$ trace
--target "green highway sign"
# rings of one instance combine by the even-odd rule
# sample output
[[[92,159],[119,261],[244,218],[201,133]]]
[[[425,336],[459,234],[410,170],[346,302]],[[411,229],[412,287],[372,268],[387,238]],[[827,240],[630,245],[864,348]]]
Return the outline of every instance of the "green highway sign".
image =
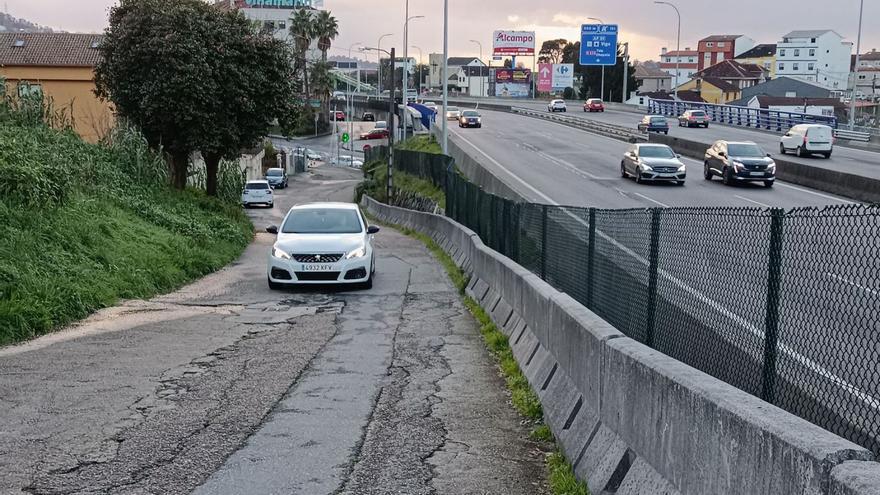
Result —
[[[348,143],[350,139],[350,136],[347,132],[342,134],[342,142],[344,143]]]

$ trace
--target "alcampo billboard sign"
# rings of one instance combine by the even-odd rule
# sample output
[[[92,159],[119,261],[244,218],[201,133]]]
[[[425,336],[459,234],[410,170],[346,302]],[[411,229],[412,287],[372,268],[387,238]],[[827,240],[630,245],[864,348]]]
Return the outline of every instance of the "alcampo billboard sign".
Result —
[[[279,9],[293,9],[306,7],[307,8],[319,8],[323,7],[323,0],[235,0],[235,6],[238,8],[256,8]]]
[[[493,38],[493,56],[517,56],[521,55],[526,56],[533,56],[535,52],[535,32],[529,31],[519,31],[500,30],[494,31]]]

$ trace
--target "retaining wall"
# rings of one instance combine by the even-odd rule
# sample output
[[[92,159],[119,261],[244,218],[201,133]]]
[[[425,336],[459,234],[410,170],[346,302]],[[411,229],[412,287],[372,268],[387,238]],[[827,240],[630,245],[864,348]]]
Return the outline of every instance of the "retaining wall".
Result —
[[[880,495],[880,466],[869,451],[624,336],[595,314],[511,260],[487,248],[474,232],[445,217],[387,206],[365,197],[362,204],[371,214],[386,222],[406,226],[430,236],[471,276],[466,292],[481,304],[509,339],[515,356],[543,405],[545,418],[580,479],[586,480],[592,493],[705,495],[710,494],[776,494]]]

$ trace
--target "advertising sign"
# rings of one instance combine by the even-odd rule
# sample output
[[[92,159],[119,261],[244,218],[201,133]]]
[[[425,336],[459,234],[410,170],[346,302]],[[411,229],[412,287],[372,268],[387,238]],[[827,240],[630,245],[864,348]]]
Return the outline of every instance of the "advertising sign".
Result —
[[[304,8],[302,7],[323,8],[323,0],[235,0],[234,4],[238,8],[264,8],[287,9]]]
[[[530,56],[534,55],[535,51],[535,32],[531,31],[514,31],[500,30],[493,33],[493,56],[501,56],[505,55],[512,56],[517,56],[521,55]]]
[[[550,92],[553,88],[553,75],[554,73],[553,64],[547,63],[538,63],[537,90],[541,92]]]
[[[551,84],[553,89],[562,89],[574,86],[574,64],[553,64],[552,76],[552,80]]]
[[[596,65],[615,65],[617,58],[617,47],[618,25],[614,24],[583,24],[581,32],[581,39],[580,64],[585,66]]]
[[[491,71],[494,75],[490,75],[490,81],[494,81],[494,88],[490,83],[490,88],[494,89],[493,96],[502,97],[529,97],[531,92],[531,71],[528,69],[505,69],[498,68]]]

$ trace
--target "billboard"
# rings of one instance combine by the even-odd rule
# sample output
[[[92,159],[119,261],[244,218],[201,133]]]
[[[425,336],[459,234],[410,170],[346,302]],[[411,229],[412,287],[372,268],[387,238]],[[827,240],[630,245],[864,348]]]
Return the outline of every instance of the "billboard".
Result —
[[[547,63],[538,63],[537,90],[541,92],[550,92],[553,88],[553,64]]]
[[[499,68],[490,70],[490,95],[498,97],[529,97],[531,94],[532,75],[530,69],[520,69]]]
[[[306,7],[319,8],[323,8],[323,0],[234,0],[234,5],[238,8],[264,8],[287,9],[292,9]]]
[[[557,89],[562,89],[574,86],[574,64],[553,64],[552,77],[552,88]]]
[[[521,55],[528,56],[533,56],[535,53],[535,32],[531,31],[518,31],[498,30],[493,33],[493,56],[517,56]]]

